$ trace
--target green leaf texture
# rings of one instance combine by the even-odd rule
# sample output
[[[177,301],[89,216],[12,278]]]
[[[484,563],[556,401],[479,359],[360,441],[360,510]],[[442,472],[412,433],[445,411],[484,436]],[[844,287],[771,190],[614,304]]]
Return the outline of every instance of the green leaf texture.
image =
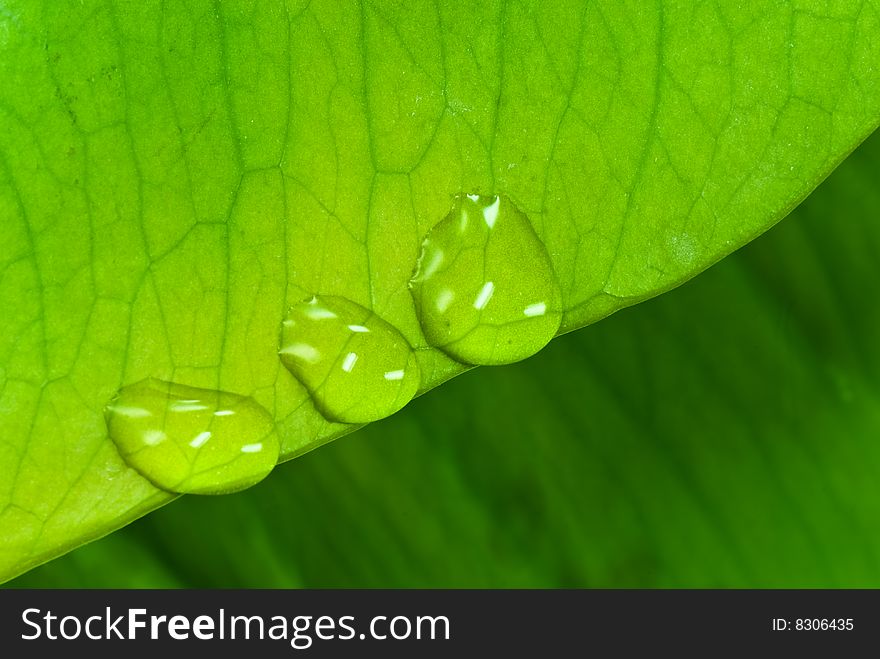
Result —
[[[189,496],[111,536],[23,576],[13,586],[394,587],[879,587],[880,579],[880,309],[872,302],[880,297],[880,186],[880,133],[866,143],[784,223],[682,288],[552,343],[539,357],[514,366],[474,371],[415,401],[399,414],[282,467],[275,476],[247,492],[220,499]]]
[[[874,2],[439,2],[179,2],[174,3],[17,1],[0,9],[0,354],[0,578],[6,578],[127,523],[171,499],[124,464],[107,436],[101,410],[120,387],[149,377],[252,396],[278,420],[284,458],[294,457],[353,429],[326,421],[277,358],[279,324],[288,305],[314,293],[345,296],[391,321],[419,351],[423,392],[464,369],[425,344],[406,285],[423,235],[446,214],[456,193],[504,193],[527,213],[553,262],[566,308],[562,331],[575,329],[685,281],[760,233],[786,214],[877,124],[880,111],[880,15]],[[615,353],[608,379],[633,367],[634,347]],[[689,328],[693,311],[679,321]]]

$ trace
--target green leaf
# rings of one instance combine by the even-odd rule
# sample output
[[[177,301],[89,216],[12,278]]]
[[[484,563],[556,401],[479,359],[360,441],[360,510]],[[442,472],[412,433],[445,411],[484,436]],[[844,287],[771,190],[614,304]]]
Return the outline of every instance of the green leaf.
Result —
[[[255,397],[277,420],[284,458],[294,457],[353,429],[326,421],[277,358],[278,332],[286,307],[314,293],[347,297],[389,321],[419,350],[423,392],[464,369],[426,345],[407,288],[422,236],[448,212],[455,193],[504,193],[526,212],[549,253],[562,290],[565,332],[679,284],[765,230],[801,200],[877,123],[880,116],[880,17],[873,3],[699,3],[404,3],[223,3],[19,2],[0,11],[0,306],[4,311],[0,340],[0,576],[8,577],[128,522],[172,499],[125,465],[108,439],[101,410],[120,387],[149,377]]]
[[[187,497],[116,534],[29,573],[12,585],[38,587],[202,586],[251,587],[573,586],[618,587],[876,587],[880,582],[880,443],[880,309],[870,302],[880,297],[880,189],[880,136],[875,134],[786,222],[683,288],[552,343],[540,357],[514,366],[474,371],[414,402],[400,414],[283,467],[275,477],[242,494],[223,498]]]

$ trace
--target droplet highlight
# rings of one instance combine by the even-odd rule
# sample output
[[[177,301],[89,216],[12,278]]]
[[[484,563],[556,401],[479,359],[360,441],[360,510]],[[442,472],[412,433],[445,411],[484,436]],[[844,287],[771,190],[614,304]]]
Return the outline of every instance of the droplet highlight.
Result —
[[[344,297],[318,295],[291,307],[282,325],[279,357],[286,368],[308,391],[317,409],[330,420],[348,423],[367,423],[393,414],[412,399],[420,384],[420,373],[414,352],[404,336],[393,326],[375,313]]]
[[[251,398],[228,392],[192,387],[156,379],[147,379],[122,388],[104,410],[108,433],[125,462],[158,487],[175,493],[220,494],[242,490],[255,484],[267,476],[277,463],[280,446],[273,419],[266,410]]]
[[[562,319],[560,290],[549,255],[526,215],[507,197],[469,194],[456,197],[451,212],[425,236],[414,274],[409,284],[422,330],[429,344],[462,363],[492,365],[516,362],[538,352],[556,335]]]

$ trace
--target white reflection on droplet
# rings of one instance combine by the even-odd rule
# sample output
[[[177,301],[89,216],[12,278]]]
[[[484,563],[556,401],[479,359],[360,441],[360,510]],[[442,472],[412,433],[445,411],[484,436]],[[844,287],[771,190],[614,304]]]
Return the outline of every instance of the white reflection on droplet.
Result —
[[[527,306],[523,311],[524,315],[528,317],[532,317],[541,316],[546,313],[547,306],[545,302],[540,302]]]
[[[445,289],[439,293],[436,302],[436,308],[441,313],[445,312],[449,307],[455,297],[453,291],[449,289]]]
[[[166,440],[167,438],[166,434],[160,430],[147,430],[143,432],[143,442],[150,446],[154,446]]]
[[[494,202],[483,210],[483,216],[486,223],[489,228],[493,228],[498,216],[500,207],[500,197],[496,196]]]
[[[350,331],[357,333],[367,333],[371,330],[363,325],[351,324],[347,326]]]
[[[358,355],[353,352],[349,352],[346,356],[343,361],[342,366],[342,370],[350,373],[353,369],[358,359]]]
[[[305,316],[311,319],[330,319],[338,317],[335,313],[319,305],[316,297],[314,297],[308,302],[309,306],[302,312]]]
[[[391,381],[400,380],[404,379],[405,372],[402,368],[398,370],[388,371],[384,373],[384,379]]]
[[[152,412],[144,408],[118,405],[112,405],[107,408],[115,414],[117,414],[131,418],[146,418],[152,416]]]
[[[488,281],[483,285],[474,302],[473,305],[475,309],[480,310],[484,309],[492,297],[494,292],[494,282]]]
[[[463,208],[461,211],[461,214],[459,226],[459,233],[464,234],[466,231],[468,224],[469,216],[467,210]]]
[[[310,363],[317,363],[320,359],[320,353],[314,346],[303,343],[294,343],[284,347],[280,351],[281,354],[288,354],[297,357]]]
[[[230,416],[235,414],[236,413],[232,410],[220,410],[213,412],[214,416]]]
[[[435,248],[427,248],[432,250],[427,264],[420,276],[423,281],[431,277],[439,268],[442,264],[444,259],[444,253],[441,249]]]
[[[212,434],[210,431],[205,431],[198,434],[189,444],[192,448],[199,448],[202,446],[211,438]]]
[[[248,444],[241,447],[240,451],[243,453],[254,453],[262,451],[263,445],[261,442],[259,443]]]
[[[199,411],[209,409],[206,405],[198,403],[199,401],[176,401],[169,406],[170,411],[179,412]]]

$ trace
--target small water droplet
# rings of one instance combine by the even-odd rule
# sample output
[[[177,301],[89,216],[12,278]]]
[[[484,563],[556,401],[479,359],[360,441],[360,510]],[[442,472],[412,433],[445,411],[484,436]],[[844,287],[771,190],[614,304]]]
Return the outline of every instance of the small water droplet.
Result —
[[[318,410],[328,419],[348,423],[367,423],[395,413],[413,398],[420,384],[419,368],[411,346],[397,329],[373,312],[344,297],[321,295],[297,304],[290,309],[282,326],[279,355],[284,365],[308,390]]]
[[[445,352],[458,361],[473,364],[505,364],[523,359],[542,349],[556,333],[562,318],[560,289],[546,248],[535,232],[527,216],[506,197],[469,194],[456,197],[452,211],[425,236],[415,272],[409,284],[422,330],[429,344]]]
[[[126,463],[160,488],[179,493],[218,494],[242,490],[262,480],[276,464],[280,449],[274,423],[268,412],[253,399],[228,392],[197,388],[155,379],[148,379],[122,388],[104,410],[109,435]]]

